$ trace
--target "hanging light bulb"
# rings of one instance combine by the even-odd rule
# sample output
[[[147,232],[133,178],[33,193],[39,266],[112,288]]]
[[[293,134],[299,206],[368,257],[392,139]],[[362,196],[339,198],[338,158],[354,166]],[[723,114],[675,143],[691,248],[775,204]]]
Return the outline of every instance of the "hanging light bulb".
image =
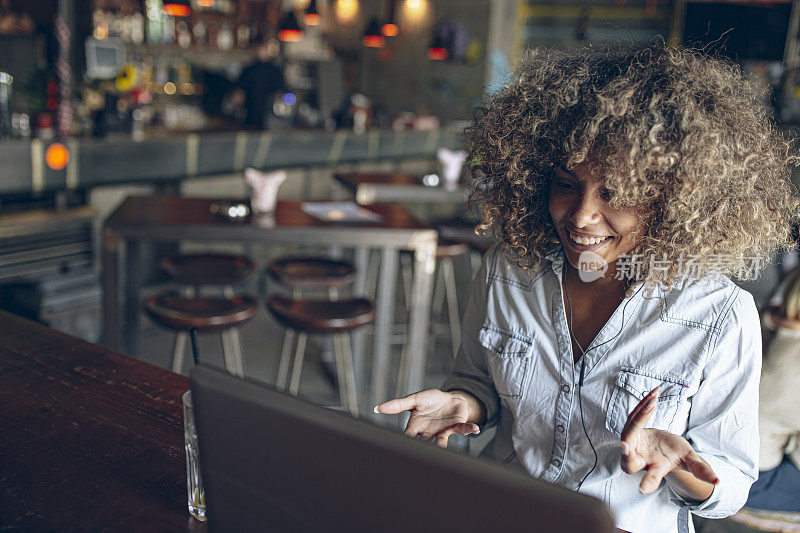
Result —
[[[372,48],[378,48],[383,47],[385,43],[385,39],[380,30],[380,24],[377,17],[374,17],[369,20],[362,39],[364,46]]]
[[[339,0],[337,1],[335,14],[337,22],[344,24],[350,24],[356,17],[359,10],[359,5],[358,0]]]
[[[427,52],[428,58],[431,60],[443,61],[448,59],[449,55],[449,51],[445,46],[439,28],[435,28],[432,40]]]
[[[188,17],[191,13],[191,6],[189,0],[169,0],[163,2],[162,10],[165,14],[177,17]]]
[[[278,39],[285,42],[294,42],[299,41],[303,38],[303,34],[296,16],[292,10],[288,10],[283,17],[278,27]]]
[[[304,20],[305,24],[309,26],[317,26],[320,22],[320,17],[319,13],[317,9],[317,0],[310,0],[308,5],[305,11]]]
[[[389,37],[393,37],[399,34],[399,28],[397,24],[396,11],[396,0],[389,0],[389,13],[386,21],[381,28],[381,33],[385,36]]]

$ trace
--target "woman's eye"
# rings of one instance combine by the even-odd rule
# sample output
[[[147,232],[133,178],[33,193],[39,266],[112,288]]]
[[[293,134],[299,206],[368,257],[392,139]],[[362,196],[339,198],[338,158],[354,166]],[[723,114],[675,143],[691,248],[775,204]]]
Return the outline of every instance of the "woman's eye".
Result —
[[[600,190],[600,195],[602,199],[608,201],[612,199],[613,197],[613,192],[606,188],[604,188]]]
[[[560,188],[568,190],[576,190],[577,188],[578,187],[573,184],[565,181],[557,180],[556,185]]]

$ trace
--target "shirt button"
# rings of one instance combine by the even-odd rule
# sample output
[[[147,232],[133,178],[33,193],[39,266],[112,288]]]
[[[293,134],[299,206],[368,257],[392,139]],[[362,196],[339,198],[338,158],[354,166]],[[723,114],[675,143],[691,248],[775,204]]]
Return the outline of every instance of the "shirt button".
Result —
[[[553,459],[552,462],[553,465],[557,467],[560,467],[561,465],[561,461],[557,459]]]
[[[557,425],[557,430],[561,433],[563,433],[565,430],[564,426],[560,424]]]
[[[565,384],[563,385],[562,385],[561,389],[564,393],[568,393],[570,389],[569,385]]]
[[[496,347],[496,353],[502,353],[504,348],[502,345],[500,345]]]

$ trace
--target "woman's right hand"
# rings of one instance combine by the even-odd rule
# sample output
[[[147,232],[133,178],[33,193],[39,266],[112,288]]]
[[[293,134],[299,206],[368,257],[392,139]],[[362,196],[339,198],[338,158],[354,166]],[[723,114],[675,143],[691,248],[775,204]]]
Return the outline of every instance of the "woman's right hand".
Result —
[[[398,414],[404,411],[410,411],[410,416],[404,433],[412,438],[419,435],[422,439],[433,440],[439,446],[445,448],[450,435],[457,433],[462,435],[477,434],[481,431],[475,421],[482,421],[482,404],[471,394],[461,391],[444,392],[437,389],[429,389],[409,395],[403,398],[390,400],[379,405],[375,409],[375,413],[386,414]]]

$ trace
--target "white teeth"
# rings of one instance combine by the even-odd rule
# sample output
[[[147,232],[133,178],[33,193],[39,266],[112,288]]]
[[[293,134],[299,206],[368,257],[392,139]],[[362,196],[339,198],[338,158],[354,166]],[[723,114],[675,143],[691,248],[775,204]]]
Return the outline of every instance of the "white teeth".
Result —
[[[570,238],[577,243],[584,245],[591,245],[596,244],[602,242],[609,237],[598,238],[590,237],[589,238],[580,236],[570,233],[569,234]]]

